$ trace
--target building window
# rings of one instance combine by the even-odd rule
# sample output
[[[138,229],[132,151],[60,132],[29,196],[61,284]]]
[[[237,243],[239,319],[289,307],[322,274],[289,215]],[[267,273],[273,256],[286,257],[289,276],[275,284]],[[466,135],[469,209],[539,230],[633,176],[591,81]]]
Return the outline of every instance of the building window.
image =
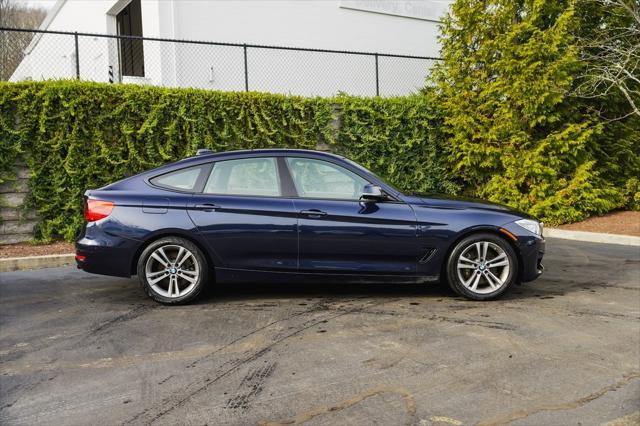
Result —
[[[128,76],[144,77],[144,63],[143,40],[121,38],[119,41],[119,59],[121,75]],[[140,0],[132,0],[121,12],[116,15],[117,31],[118,35],[133,36],[143,36],[142,27],[141,4]]]

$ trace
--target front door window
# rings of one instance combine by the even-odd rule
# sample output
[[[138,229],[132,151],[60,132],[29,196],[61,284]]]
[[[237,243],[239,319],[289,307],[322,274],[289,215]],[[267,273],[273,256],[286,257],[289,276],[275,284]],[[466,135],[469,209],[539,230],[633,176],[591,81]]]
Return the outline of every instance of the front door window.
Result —
[[[358,175],[342,167],[326,161],[304,158],[287,158],[288,165],[298,194],[301,198],[330,199],[345,200],[358,200],[363,192],[363,189],[369,182]]]

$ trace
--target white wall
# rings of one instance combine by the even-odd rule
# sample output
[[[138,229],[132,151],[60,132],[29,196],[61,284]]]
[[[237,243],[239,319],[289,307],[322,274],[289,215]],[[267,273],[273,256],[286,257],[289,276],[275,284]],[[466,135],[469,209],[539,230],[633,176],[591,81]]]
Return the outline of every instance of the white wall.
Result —
[[[361,51],[438,57],[437,22],[341,7],[353,4],[368,6],[372,2],[343,0],[246,0],[242,1],[230,0],[205,1],[201,0],[142,0],[143,36],[237,43]],[[375,57],[248,48],[247,57],[250,90],[311,95],[334,95],[339,91],[360,95],[375,95]],[[227,90],[245,90],[243,48],[144,41],[145,79],[152,84]],[[44,35],[11,79],[75,77],[75,60],[73,37],[58,35]],[[115,33],[114,16],[127,0],[66,0],[46,29],[95,33]],[[381,95],[405,94],[420,88],[431,64],[424,61],[381,57],[379,61],[379,82]],[[80,37],[80,70],[82,79],[107,81],[109,64],[118,72],[116,42],[102,38]],[[432,0],[421,2],[382,2],[373,4],[374,9],[380,5],[409,10],[418,6],[430,13],[442,10],[443,1]]]
[[[389,53],[422,56],[438,56],[437,22],[343,8],[340,0],[309,1],[281,0],[270,1],[258,0],[233,1],[223,0],[208,2],[195,0],[182,0],[174,3],[173,27],[177,38],[195,40],[213,40],[223,42]],[[250,90],[329,96],[342,91],[357,95],[371,95],[376,93],[375,57],[260,49],[249,48],[248,53],[248,77]],[[181,45],[176,48],[177,85],[226,90],[242,90],[244,86],[244,58],[242,50],[237,48],[190,45]],[[430,62],[379,57],[379,82],[381,95],[405,94],[417,90],[423,86]]]
[[[35,36],[34,41],[25,51],[27,55],[12,77],[12,82],[26,79],[71,78],[75,77],[75,44],[73,36],[61,35],[42,34]],[[114,0],[77,0],[68,2],[60,1],[49,12],[53,14],[53,19],[46,26],[48,30],[61,31],[72,31],[98,33],[107,33],[106,14],[115,2]],[[107,79],[107,61],[106,57],[108,50],[106,40],[83,38],[79,43],[81,72],[88,71],[87,80],[95,73],[97,68],[101,69],[97,74],[104,74],[103,80]],[[44,24],[52,18],[48,16]]]
[[[175,25],[177,38],[285,46],[364,51],[427,56],[438,56],[437,35],[437,23],[423,20],[341,8],[339,0],[274,0],[270,1],[258,0],[220,0],[216,1],[182,0],[175,3]]]

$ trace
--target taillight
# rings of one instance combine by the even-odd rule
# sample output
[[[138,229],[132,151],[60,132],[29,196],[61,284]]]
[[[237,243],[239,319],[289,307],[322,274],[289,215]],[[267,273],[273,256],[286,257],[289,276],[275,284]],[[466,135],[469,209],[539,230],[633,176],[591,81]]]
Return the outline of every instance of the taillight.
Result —
[[[88,199],[86,203],[85,214],[85,219],[90,222],[99,220],[109,216],[113,209],[115,205],[113,202],[109,201],[98,200]]]

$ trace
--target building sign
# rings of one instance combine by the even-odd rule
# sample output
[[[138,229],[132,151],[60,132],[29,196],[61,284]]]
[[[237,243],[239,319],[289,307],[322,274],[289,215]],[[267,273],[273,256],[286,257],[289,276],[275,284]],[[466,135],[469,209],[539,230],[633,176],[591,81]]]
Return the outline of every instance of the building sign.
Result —
[[[452,2],[447,0],[416,0],[412,1],[406,0],[341,0],[340,5],[341,8],[371,12],[417,19],[440,22],[441,18],[447,11],[448,7]]]

